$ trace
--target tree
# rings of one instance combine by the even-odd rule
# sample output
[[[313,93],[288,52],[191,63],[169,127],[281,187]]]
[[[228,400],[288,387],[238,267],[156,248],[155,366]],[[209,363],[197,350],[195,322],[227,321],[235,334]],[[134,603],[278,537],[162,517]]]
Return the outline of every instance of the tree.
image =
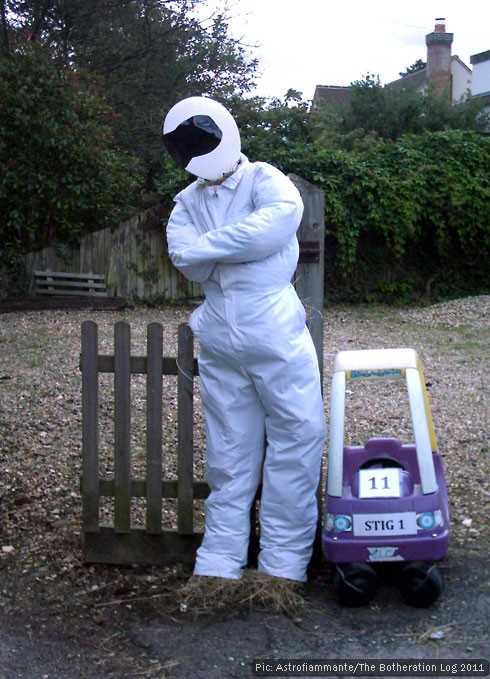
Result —
[[[116,114],[112,122],[116,142],[121,149],[139,158],[145,169],[145,191],[151,194],[155,189],[155,179],[162,169],[161,125],[163,112],[184,96],[202,93],[227,97],[248,92],[252,88],[257,61],[249,57],[240,42],[228,35],[228,16],[226,8],[204,19],[198,18],[194,10],[203,0],[52,0],[1,0],[6,19],[4,47],[8,50],[16,35],[28,33],[31,39],[41,40],[50,46],[60,68],[82,69],[90,74],[103,90],[104,96]]]
[[[419,59],[415,62],[409,67],[406,68],[405,72],[400,72],[399,74],[402,78],[408,75],[410,75],[426,68],[427,63],[420,59]]]
[[[394,140],[407,133],[420,133],[425,130],[438,131],[448,129],[475,130],[483,132],[488,124],[488,116],[484,112],[483,102],[469,96],[460,102],[454,104],[439,97],[431,90],[421,93],[410,86],[398,89],[381,86],[379,76],[368,75],[352,84],[349,100],[344,106],[331,106],[330,116],[324,118],[325,125],[320,135],[329,143],[347,149],[364,148],[379,139]]]
[[[66,243],[82,234],[106,226],[114,226],[127,215],[138,175],[135,164],[113,149],[110,122],[111,112],[98,94],[70,69],[57,70],[47,48],[30,41],[8,56],[0,59],[0,164],[2,171],[0,186],[0,248],[24,252],[48,246],[56,240]]]
[[[287,165],[291,159],[299,150],[298,148],[312,140],[311,132],[309,106],[307,102],[302,101],[301,96],[293,90],[289,90],[282,100],[275,98],[266,99],[259,97],[240,99],[236,98],[230,103],[241,133],[244,152],[253,160],[259,160],[268,159],[279,167]]]

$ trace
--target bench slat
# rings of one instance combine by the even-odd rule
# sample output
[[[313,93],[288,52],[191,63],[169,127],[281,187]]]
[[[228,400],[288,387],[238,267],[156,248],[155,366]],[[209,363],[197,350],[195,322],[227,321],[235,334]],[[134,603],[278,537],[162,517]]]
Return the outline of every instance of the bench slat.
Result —
[[[47,287],[69,288],[80,289],[85,288],[104,289],[106,288],[105,283],[85,281],[61,281],[53,280],[51,281],[48,280],[44,281],[38,281],[36,286]]]
[[[104,276],[100,274],[86,273],[77,273],[55,272],[48,270],[44,271],[36,271],[35,274],[36,278],[45,277],[56,279],[67,279],[95,280],[104,281]]]
[[[101,297],[107,297],[107,291],[76,290],[63,290],[65,289],[57,290],[41,290],[36,291],[38,296],[78,296]]]
[[[35,271],[36,291],[38,295],[46,295],[79,296],[84,295],[106,297],[107,291],[104,276],[99,274],[87,273],[79,273],[55,272],[49,270],[45,271]]]

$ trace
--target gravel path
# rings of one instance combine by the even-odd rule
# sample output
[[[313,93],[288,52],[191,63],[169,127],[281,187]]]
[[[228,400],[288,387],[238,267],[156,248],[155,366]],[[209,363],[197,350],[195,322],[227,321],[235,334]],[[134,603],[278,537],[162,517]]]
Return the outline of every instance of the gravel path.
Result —
[[[176,356],[177,326],[188,319],[190,307],[87,312],[57,311],[1,314],[0,319],[0,581],[0,678],[157,677],[192,677],[223,678],[251,676],[249,662],[253,657],[458,657],[473,658],[489,654],[487,621],[489,593],[487,567],[489,539],[488,512],[490,501],[488,446],[489,412],[489,295],[421,308],[326,308],[325,316],[324,394],[327,417],[331,371],[337,350],[414,346],[422,359],[440,449],[443,453],[452,513],[452,541],[446,567],[447,591],[431,610],[423,611],[406,608],[388,586],[368,609],[355,612],[340,609],[334,601],[328,567],[313,576],[308,588],[308,606],[296,620],[255,610],[233,612],[220,616],[180,614],[175,589],[187,574],[180,568],[117,568],[84,565],[80,558],[80,473],[81,381],[78,366],[81,321],[91,317],[98,322],[101,350],[111,354],[114,322],[126,319],[132,327],[133,354],[144,354],[146,324],[155,319],[164,323],[164,354]],[[350,438],[354,440],[370,427],[376,432],[404,432],[408,427],[406,411],[393,405],[401,398],[396,392],[376,393],[374,401],[361,390],[352,394]],[[165,456],[168,476],[175,475],[175,388],[172,378],[165,378]],[[110,382],[103,378],[101,401],[101,473],[110,472],[111,428]],[[136,467],[141,461],[144,396],[142,379],[135,378],[133,447]],[[202,414],[197,404],[195,425],[196,477],[204,476],[204,439]],[[167,526],[173,523],[172,507],[166,513]],[[134,521],[140,520],[136,505]]]

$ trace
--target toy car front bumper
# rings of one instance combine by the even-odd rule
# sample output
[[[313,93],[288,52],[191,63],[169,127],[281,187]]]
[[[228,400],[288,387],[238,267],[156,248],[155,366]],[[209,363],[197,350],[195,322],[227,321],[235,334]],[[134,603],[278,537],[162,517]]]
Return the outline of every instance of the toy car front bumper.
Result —
[[[442,528],[425,535],[418,534],[413,536],[372,538],[368,542],[363,538],[357,538],[351,535],[347,536],[334,531],[323,533],[322,538],[323,550],[326,558],[330,561],[336,563],[368,562],[372,563],[383,562],[424,560],[431,561],[438,561],[443,559],[447,554],[449,542],[449,529]]]

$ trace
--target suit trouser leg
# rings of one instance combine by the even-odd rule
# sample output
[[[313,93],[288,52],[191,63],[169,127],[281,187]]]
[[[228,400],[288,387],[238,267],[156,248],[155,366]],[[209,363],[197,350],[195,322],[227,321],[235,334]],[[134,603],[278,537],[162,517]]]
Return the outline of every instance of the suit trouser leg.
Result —
[[[267,372],[260,370],[255,374],[256,386],[267,412],[266,423],[267,448],[263,471],[263,482],[260,509],[260,539],[259,570],[274,575],[305,582],[318,520],[318,506],[317,495],[326,430],[317,359],[311,342],[305,342],[305,351],[285,366],[284,362],[268,363]]]
[[[206,421],[207,449],[207,480],[210,487],[210,494],[206,502],[205,534],[197,555],[194,574],[230,578],[239,578],[247,561],[250,530],[250,510],[261,476],[264,451],[265,413],[252,380],[241,365],[218,356],[201,346],[199,361],[203,407]]]

